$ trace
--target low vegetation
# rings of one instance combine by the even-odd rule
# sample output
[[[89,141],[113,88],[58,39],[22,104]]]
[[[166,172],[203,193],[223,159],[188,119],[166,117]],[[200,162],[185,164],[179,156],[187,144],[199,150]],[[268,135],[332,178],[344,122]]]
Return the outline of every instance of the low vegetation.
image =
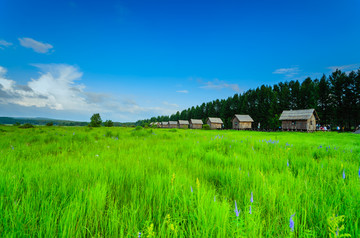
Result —
[[[11,126],[0,126],[0,232],[3,236],[28,237],[225,237],[332,237],[343,235],[360,236],[360,180],[359,175],[360,135],[346,133],[303,133],[235,131],[180,130],[134,128],[48,127],[37,127],[24,130]]]

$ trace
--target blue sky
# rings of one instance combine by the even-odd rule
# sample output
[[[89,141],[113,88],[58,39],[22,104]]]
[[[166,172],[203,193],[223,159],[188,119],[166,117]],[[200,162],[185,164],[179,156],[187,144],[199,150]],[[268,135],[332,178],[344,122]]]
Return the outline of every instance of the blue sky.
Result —
[[[110,119],[114,121],[134,121],[160,115],[168,115],[211,100],[226,98],[263,84],[272,85],[281,81],[320,77],[323,73],[328,74],[336,68],[349,71],[360,67],[360,4],[359,0],[339,1],[189,1],[184,0],[152,1],[48,1],[0,0],[0,116],[46,117],[88,121],[92,114],[99,112],[103,119]]]

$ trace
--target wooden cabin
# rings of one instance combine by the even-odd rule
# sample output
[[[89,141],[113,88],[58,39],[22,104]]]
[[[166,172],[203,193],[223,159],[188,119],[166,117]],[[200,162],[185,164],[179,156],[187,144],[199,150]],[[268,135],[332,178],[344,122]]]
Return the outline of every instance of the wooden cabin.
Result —
[[[161,128],[169,128],[168,122],[163,121],[162,123],[161,121]]]
[[[178,128],[187,129],[189,128],[189,121],[187,120],[178,120]]]
[[[153,126],[157,127],[161,127],[160,123],[158,122],[153,122],[152,127],[155,127]]]
[[[207,119],[207,124],[209,125],[211,129],[222,129],[223,125],[223,120],[222,122],[221,118],[208,117],[210,118]]]
[[[178,124],[177,121],[169,121],[169,125],[168,128],[177,128]]]
[[[316,109],[307,109],[303,110],[290,110],[286,111],[284,110],[279,119],[282,123],[282,130],[301,131],[315,131],[317,122],[318,121],[320,120],[315,110]]]
[[[193,129],[202,129],[202,127],[203,123],[201,119],[190,119],[190,128]]]
[[[236,130],[252,129],[252,122],[254,122],[252,118],[248,115],[241,115],[237,114],[233,117],[232,122],[232,128]]]

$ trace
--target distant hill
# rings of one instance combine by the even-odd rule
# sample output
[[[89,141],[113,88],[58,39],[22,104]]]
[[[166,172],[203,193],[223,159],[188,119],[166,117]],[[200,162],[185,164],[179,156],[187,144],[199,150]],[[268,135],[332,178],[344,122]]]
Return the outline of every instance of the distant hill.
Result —
[[[0,124],[15,124],[17,123],[22,124],[29,123],[33,125],[45,125],[48,123],[53,123],[53,125],[66,126],[86,126],[90,123],[88,122],[75,121],[67,120],[63,120],[47,118],[37,117],[33,118],[19,117],[0,117]],[[135,126],[135,123],[131,122],[122,123],[118,122],[114,122],[114,126]]]
[[[21,117],[17,118],[11,117],[0,117],[0,124],[14,124],[18,123],[22,124],[29,123],[35,125],[45,125],[48,123],[53,123],[54,125],[69,126],[85,126],[89,123],[87,122],[82,122],[76,121],[64,120],[45,118],[38,117],[36,118],[27,118]]]

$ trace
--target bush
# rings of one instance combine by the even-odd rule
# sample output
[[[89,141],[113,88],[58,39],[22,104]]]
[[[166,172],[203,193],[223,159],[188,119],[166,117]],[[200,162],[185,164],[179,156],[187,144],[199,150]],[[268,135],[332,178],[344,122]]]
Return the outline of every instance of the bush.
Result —
[[[19,128],[27,129],[28,128],[34,128],[34,126],[33,125],[29,123],[25,123],[24,125],[19,126]]]
[[[139,126],[135,126],[137,127],[133,130],[138,131],[143,129],[143,127]]]
[[[202,128],[205,130],[210,130],[210,126],[208,124],[204,124]]]
[[[53,126],[53,122],[49,122],[45,124],[47,125],[45,126]]]
[[[19,126],[22,125],[18,122],[16,122],[12,125],[15,126]]]
[[[113,121],[109,120],[107,120],[104,122],[104,126],[107,127],[113,127],[114,125]]]

